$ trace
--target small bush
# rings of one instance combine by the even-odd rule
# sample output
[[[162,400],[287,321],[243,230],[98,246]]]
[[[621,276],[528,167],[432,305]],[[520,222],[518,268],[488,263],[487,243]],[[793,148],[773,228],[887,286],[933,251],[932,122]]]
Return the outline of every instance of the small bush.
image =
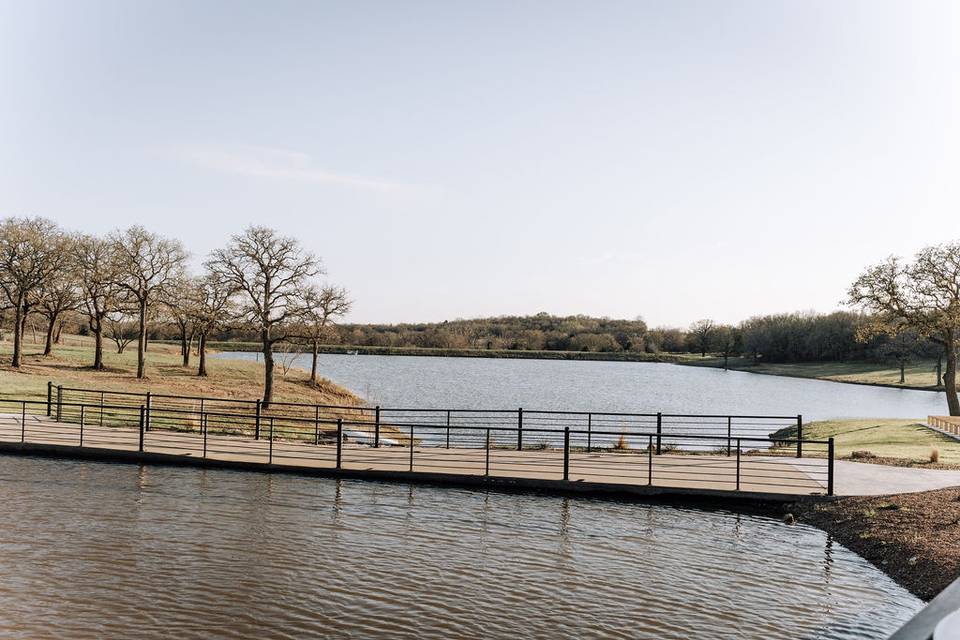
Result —
[[[930,463],[934,463],[934,464],[939,462],[940,453],[938,447],[932,447],[929,457]]]
[[[629,450],[630,446],[626,438],[626,433],[622,432],[619,437],[613,448],[616,450]]]

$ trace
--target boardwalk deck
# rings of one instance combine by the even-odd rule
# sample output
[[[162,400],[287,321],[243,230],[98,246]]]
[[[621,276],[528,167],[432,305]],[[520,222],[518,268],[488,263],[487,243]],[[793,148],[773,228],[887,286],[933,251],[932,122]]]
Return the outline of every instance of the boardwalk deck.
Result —
[[[339,472],[355,475],[368,472],[372,475],[391,473],[436,478],[481,478],[560,483],[584,489],[586,485],[632,489],[678,489],[686,492],[760,494],[783,498],[826,493],[826,460],[753,454],[735,455],[670,453],[657,456],[647,451],[571,451],[568,460],[568,481],[564,481],[564,450],[553,448],[527,450],[416,446],[384,446],[377,448],[354,442],[342,443],[339,469],[336,444],[316,444],[301,441],[258,439],[209,433],[205,439],[201,432],[151,429],[143,434],[143,453],[224,464],[259,465],[276,469]],[[51,446],[62,452],[80,448],[81,427],[75,423],[59,422],[49,417],[27,414],[25,426],[20,415],[4,414],[0,416],[0,443],[28,443],[34,447]],[[83,427],[82,450],[89,454],[98,452],[108,457],[111,452],[140,453],[140,429],[89,425]]]

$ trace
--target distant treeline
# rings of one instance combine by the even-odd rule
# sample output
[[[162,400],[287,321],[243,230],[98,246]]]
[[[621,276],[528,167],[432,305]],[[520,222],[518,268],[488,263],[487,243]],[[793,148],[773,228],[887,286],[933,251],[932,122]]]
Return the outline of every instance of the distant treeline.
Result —
[[[867,360],[900,362],[914,358],[938,357],[937,347],[908,333],[893,336],[872,330],[873,324],[869,316],[855,312],[839,311],[830,314],[790,313],[753,317],[737,325],[725,325],[702,319],[687,328],[648,327],[643,320],[621,320],[583,316],[555,316],[544,313],[531,316],[506,316],[476,319],[461,319],[436,323],[396,324],[346,324],[330,327],[324,343],[332,345],[370,347],[386,350],[417,348],[439,350],[463,350],[618,353],[630,354],[693,353],[751,357],[764,362],[805,362]],[[234,333],[221,335],[217,339],[238,340],[253,337]]]

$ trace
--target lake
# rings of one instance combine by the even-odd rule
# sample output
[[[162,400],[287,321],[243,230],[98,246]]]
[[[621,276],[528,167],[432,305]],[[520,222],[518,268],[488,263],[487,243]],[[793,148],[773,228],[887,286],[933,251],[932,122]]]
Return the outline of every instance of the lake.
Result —
[[[269,474],[0,456],[0,633],[3,637],[272,638],[338,637],[365,638],[717,638],[764,639],[777,637],[839,639],[884,637],[921,607],[921,602],[820,530],[759,516],[620,501]]]
[[[364,397],[372,404],[390,407],[498,409],[533,409],[618,412],[788,415],[803,414],[805,421],[833,418],[883,417],[890,418],[923,418],[931,414],[943,414],[946,410],[944,393],[868,386],[660,363],[432,357],[322,354],[318,363],[320,374]],[[216,357],[259,359],[259,354],[233,351]],[[309,355],[298,355],[294,365],[309,370]]]

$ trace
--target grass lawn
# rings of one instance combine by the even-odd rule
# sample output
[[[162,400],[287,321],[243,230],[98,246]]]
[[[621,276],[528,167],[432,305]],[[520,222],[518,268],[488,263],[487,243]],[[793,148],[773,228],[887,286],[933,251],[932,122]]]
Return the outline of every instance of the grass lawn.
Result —
[[[74,387],[127,391],[233,398],[254,399],[262,396],[262,364],[245,361],[211,359],[207,359],[208,378],[196,377],[196,355],[191,357],[191,366],[183,368],[179,347],[155,343],[148,346],[147,359],[147,379],[136,379],[136,343],[130,344],[123,354],[118,354],[112,342],[105,343],[104,356],[106,371],[95,371],[90,368],[93,358],[92,339],[75,336],[64,336],[63,344],[55,346],[52,356],[42,357],[42,344],[33,343],[28,335],[24,345],[24,362],[19,370],[9,365],[13,344],[9,341],[0,341],[0,396],[8,398],[46,399],[47,381]],[[362,400],[348,390],[323,379],[316,387],[310,384],[306,373],[292,368],[285,376],[278,366],[275,379],[275,399],[279,401],[348,405],[358,404]]]
[[[926,427],[916,420],[873,419],[869,420],[844,420],[815,422],[804,425],[803,439],[826,439],[832,436],[835,440],[835,454],[838,459],[850,459],[853,451],[868,451],[879,459],[873,461],[901,465],[928,468],[960,468],[960,442],[947,437]],[[783,437],[796,437],[796,428],[792,427],[777,433]],[[939,452],[939,464],[930,464],[930,454],[935,447]],[[823,455],[824,452],[810,450],[811,455]]]
[[[778,375],[898,387],[907,387],[937,389],[936,360],[912,362],[905,367],[905,383],[901,385],[899,381],[899,367],[889,364],[864,362],[792,363],[754,363],[751,358],[729,358],[729,369],[772,375]],[[723,359],[709,356],[692,360],[684,359],[681,363],[698,366],[723,367]]]

